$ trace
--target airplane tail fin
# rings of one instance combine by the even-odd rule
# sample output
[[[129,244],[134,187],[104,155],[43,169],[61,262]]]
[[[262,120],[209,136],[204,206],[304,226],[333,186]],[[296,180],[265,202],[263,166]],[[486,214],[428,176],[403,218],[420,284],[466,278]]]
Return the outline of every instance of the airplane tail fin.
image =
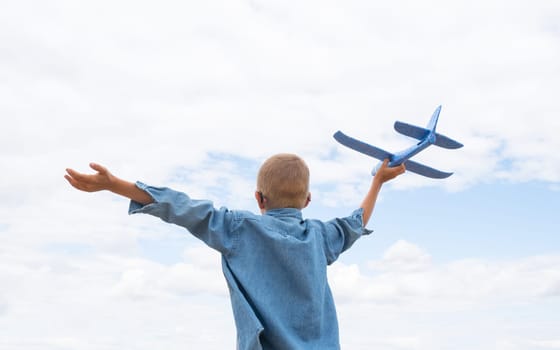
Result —
[[[432,132],[435,132],[439,116],[442,107],[443,106],[439,105],[434,112],[426,128]]]

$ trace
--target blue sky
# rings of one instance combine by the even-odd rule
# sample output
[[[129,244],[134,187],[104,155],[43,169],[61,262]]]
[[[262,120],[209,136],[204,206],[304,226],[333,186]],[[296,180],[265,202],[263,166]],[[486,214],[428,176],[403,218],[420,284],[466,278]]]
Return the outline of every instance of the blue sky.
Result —
[[[435,181],[409,173],[384,186],[370,225],[375,234],[357,242],[328,272],[337,305],[343,349],[478,349],[523,350],[560,349],[558,310],[560,306],[560,242],[558,236],[560,200],[560,124],[557,89],[560,72],[560,7],[557,1],[369,1],[211,0],[202,2],[62,1],[43,2],[30,0],[1,5],[0,20],[0,117],[2,121],[0,203],[0,349],[226,349],[235,347],[235,330],[218,256],[180,229],[148,216],[127,215],[128,202],[109,193],[84,194],[73,190],[62,177],[67,166],[87,173],[91,160],[105,165],[119,177],[174,188],[228,207],[254,211],[255,174],[263,160],[274,153],[291,152],[301,155],[311,168],[312,201],[303,216],[325,219],[350,213],[360,202],[371,181],[370,171],[377,161],[339,145],[331,136],[337,130],[388,150],[400,150],[415,142],[393,131],[394,120],[425,126],[436,106],[443,105],[437,130],[466,144],[464,148],[452,151],[431,147],[414,159],[455,174],[448,179]]]
[[[441,259],[447,260],[458,257],[491,257],[495,259],[508,259],[537,254],[557,254],[560,246],[559,238],[554,233],[559,222],[556,214],[558,207],[558,193],[550,190],[546,184],[538,183],[525,183],[523,184],[502,184],[480,185],[466,191],[450,193],[432,189],[416,190],[411,193],[403,191],[394,191],[387,195],[386,201],[377,208],[378,223],[384,231],[392,232],[394,226],[401,238],[418,243]]]

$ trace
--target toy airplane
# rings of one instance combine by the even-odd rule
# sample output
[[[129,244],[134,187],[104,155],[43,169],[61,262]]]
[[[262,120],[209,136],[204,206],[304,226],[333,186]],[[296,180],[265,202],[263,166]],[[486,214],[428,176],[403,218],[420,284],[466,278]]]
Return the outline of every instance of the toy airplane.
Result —
[[[396,131],[402,134],[419,140],[419,142],[409,148],[394,154],[350,137],[338,130],[333,136],[339,143],[352,149],[380,160],[381,161],[372,171],[373,176],[380,167],[384,159],[389,159],[388,166],[393,167],[404,163],[407,170],[427,177],[439,179],[447,178],[454,173],[444,172],[410,160],[409,159],[431,145],[435,145],[441,147],[449,149],[455,149],[463,147],[462,144],[445,136],[435,132],[437,123],[441,109],[441,104],[435,110],[428,125],[424,128],[398,121],[395,122],[394,127]]]

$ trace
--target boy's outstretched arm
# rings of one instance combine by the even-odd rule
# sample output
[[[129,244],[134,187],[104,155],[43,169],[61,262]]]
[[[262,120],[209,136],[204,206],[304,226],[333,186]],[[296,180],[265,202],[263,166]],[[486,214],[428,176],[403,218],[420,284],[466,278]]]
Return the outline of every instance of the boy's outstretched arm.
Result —
[[[67,174],[64,176],[69,183],[76,189],[87,192],[94,192],[103,190],[107,190],[125,197],[145,205],[153,202],[152,197],[146,192],[138,188],[134,183],[120,179],[112,174],[104,167],[95,163],[90,163],[90,167],[98,173],[94,174],[83,174],[69,168],[66,169]]]
[[[391,167],[387,167],[388,159],[385,159],[382,165],[375,175],[373,179],[369,190],[362,203],[360,207],[363,209],[363,226],[366,226],[370,218],[374,208],[379,193],[383,184],[388,181],[391,180],[405,172],[405,167],[403,163],[399,166]]]

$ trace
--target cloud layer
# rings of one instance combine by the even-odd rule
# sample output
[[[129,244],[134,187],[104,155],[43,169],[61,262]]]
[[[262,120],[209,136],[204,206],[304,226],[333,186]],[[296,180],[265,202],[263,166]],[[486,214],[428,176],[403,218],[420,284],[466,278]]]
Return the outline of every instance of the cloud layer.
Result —
[[[0,296],[0,345],[9,348],[32,349],[39,345],[44,349],[110,349],[123,348],[148,349],[158,343],[170,349],[179,349],[187,344],[208,349],[232,348],[235,334],[225,283],[221,274],[218,255],[200,244],[188,244],[181,262],[165,265],[140,257],[110,255],[102,253],[80,255],[69,250],[31,255],[24,251],[0,251],[3,264],[0,270],[4,287]],[[349,349],[366,349],[375,346],[387,349],[445,348],[454,345],[460,349],[478,348],[484,349],[558,349],[558,339],[555,335],[556,316],[554,312],[560,299],[560,258],[553,256],[536,256],[510,261],[492,261],[481,259],[467,259],[438,263],[433,261],[429,253],[414,244],[400,240],[389,247],[381,258],[362,265],[337,263],[330,268],[329,276],[340,314],[342,342]],[[515,332],[521,326],[523,333]],[[475,338],[471,332],[479,332]]]
[[[560,54],[558,22],[560,11],[554,1],[510,4],[502,1],[458,3],[434,1],[422,5],[400,0],[388,6],[361,1],[337,2],[210,1],[196,6],[170,2],[155,7],[148,3],[124,1],[76,5],[61,1],[47,4],[29,2],[8,5],[2,16],[3,50],[0,63],[4,136],[0,142],[2,164],[15,165],[27,173],[40,166],[47,169],[97,160],[134,174],[141,170],[159,180],[179,166],[200,166],[210,151],[261,160],[272,152],[291,151],[303,154],[320,173],[337,174],[336,181],[354,177],[371,167],[372,161],[336,145],[330,136],[338,129],[393,151],[411,142],[391,131],[395,118],[424,125],[437,104],[443,104],[440,131],[461,140],[466,146],[462,151],[428,150],[419,159],[457,174],[444,185],[456,189],[492,180],[560,182],[560,158],[552,151],[560,147],[555,133],[560,127],[554,92],[560,72],[557,64]],[[422,186],[428,184],[417,177],[411,177],[400,186]],[[9,178],[11,183],[28,185],[29,177]]]

